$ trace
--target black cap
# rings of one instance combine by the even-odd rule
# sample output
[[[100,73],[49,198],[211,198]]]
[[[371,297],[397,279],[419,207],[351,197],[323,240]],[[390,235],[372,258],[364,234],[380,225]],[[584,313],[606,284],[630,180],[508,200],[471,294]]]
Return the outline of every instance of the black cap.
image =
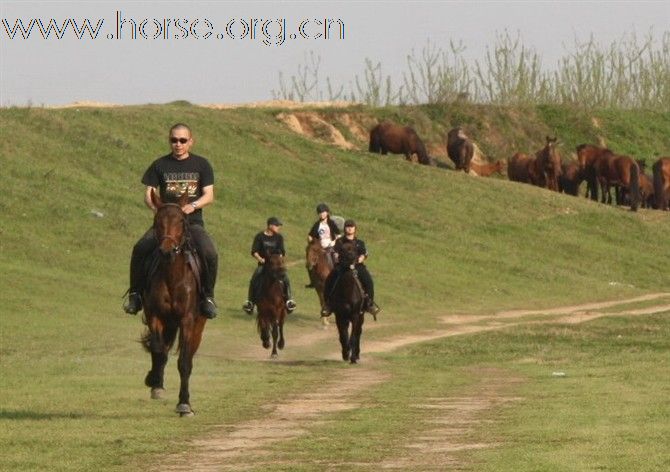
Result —
[[[356,222],[352,219],[347,219],[344,223],[344,227],[356,227]]]
[[[267,224],[268,226],[273,225],[277,226],[281,226],[284,224],[276,217],[272,216],[267,219]]]
[[[316,212],[319,213],[326,211],[326,212],[330,212],[330,210],[327,204],[323,203],[319,203],[316,208]]]

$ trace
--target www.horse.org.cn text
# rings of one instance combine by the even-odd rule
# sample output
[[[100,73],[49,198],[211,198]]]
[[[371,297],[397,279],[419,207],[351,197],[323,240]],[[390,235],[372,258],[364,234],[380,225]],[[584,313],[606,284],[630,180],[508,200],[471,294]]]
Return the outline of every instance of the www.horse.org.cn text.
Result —
[[[1,18],[0,36],[10,40],[59,40],[66,39],[89,40],[185,40],[256,41],[266,46],[279,46],[294,40],[307,40],[336,41],[345,39],[345,22],[339,18],[303,18],[299,19],[279,18],[268,19],[258,18],[233,18],[217,22],[204,18],[132,18],[117,9],[114,20],[106,22],[104,18],[66,18],[62,19],[50,18]]]

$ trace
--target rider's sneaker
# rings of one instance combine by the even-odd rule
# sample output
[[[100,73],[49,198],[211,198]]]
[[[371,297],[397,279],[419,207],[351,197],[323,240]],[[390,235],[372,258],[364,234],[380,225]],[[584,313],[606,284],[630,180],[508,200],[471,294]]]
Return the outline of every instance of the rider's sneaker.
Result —
[[[211,319],[215,318],[218,314],[216,304],[213,297],[205,297],[201,304],[201,314],[207,318]]]
[[[129,292],[127,303],[123,306],[124,310],[127,314],[136,315],[142,308],[142,303],[140,294],[137,292]]]
[[[254,309],[254,304],[250,301],[248,300],[243,304],[242,309],[249,315],[251,315],[252,314]]]
[[[377,316],[381,309],[374,301],[370,300],[367,307],[366,311],[372,315],[375,321],[377,321]]]
[[[295,310],[296,306],[297,306],[294,300],[290,299],[286,302],[287,313],[288,311],[289,315],[291,313]]]
[[[315,286],[311,283],[307,284],[306,283],[305,288],[315,288]]]
[[[332,313],[329,307],[328,306],[324,306],[321,311],[320,315],[322,316],[320,317],[328,317]]]

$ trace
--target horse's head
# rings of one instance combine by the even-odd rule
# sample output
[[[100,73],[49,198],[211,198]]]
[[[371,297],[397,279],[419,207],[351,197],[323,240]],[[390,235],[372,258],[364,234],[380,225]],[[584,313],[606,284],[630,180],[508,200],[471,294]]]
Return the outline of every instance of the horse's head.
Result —
[[[358,257],[358,254],[355,242],[350,240],[344,239],[341,248],[342,248],[339,254],[340,262],[348,266],[355,264]]]
[[[277,279],[283,277],[286,270],[284,263],[284,259],[282,255],[277,253],[273,253],[265,256],[264,272],[269,275],[273,278]]]
[[[557,137],[546,136],[546,143],[541,152],[544,162],[544,167],[546,171],[553,172],[557,176],[561,174],[561,157],[558,148],[559,142]]]
[[[186,242],[187,236],[187,221],[186,216],[180,208],[188,203],[188,196],[186,192],[181,196],[177,204],[171,203],[163,203],[152,189],[151,196],[152,202],[157,209],[154,219],[154,231],[159,244],[160,251],[165,255],[179,253]]]
[[[320,241],[318,239],[314,239],[308,243],[306,250],[306,265],[308,269],[313,268],[318,262],[320,254],[323,252]]]

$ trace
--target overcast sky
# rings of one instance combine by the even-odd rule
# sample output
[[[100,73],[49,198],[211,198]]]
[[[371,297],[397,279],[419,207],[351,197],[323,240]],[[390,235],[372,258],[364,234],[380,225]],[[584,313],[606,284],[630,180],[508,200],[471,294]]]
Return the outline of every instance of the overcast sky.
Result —
[[[0,0],[0,105],[59,105],[84,100],[125,104],[162,103],[182,99],[197,103],[240,103],[272,99],[272,91],[279,88],[278,72],[288,77],[296,73],[310,51],[321,58],[321,77],[330,77],[335,84],[347,84],[364,71],[366,57],[382,64],[384,74],[398,77],[406,67],[406,57],[413,48],[419,52],[428,42],[446,48],[449,40],[462,41],[468,58],[482,60],[487,46],[495,45],[497,32],[520,33],[524,45],[540,52],[544,66],[550,68],[573,47],[575,40],[586,41],[591,35],[602,44],[609,44],[628,32],[643,37],[651,30],[658,39],[670,29],[670,2],[606,2],[602,1],[490,2],[189,2],[37,2]],[[79,29],[87,19],[98,34],[93,40],[87,32],[82,39],[76,38],[74,24]],[[50,21],[65,30],[59,40],[54,29],[48,39],[41,37],[40,25],[46,30]],[[330,38],[318,37],[325,19],[331,19]],[[343,26],[344,38],[339,37]]]

